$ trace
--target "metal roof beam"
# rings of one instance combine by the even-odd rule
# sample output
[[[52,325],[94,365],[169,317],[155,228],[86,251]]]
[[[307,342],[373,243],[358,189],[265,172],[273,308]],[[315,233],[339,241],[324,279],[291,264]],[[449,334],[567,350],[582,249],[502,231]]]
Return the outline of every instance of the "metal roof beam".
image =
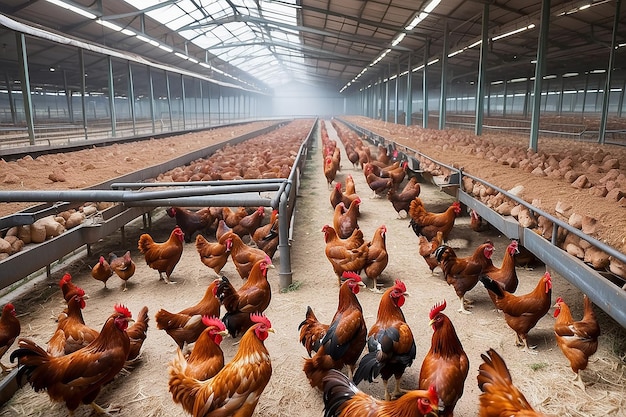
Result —
[[[147,7],[147,8],[131,12],[119,14],[105,16],[101,16],[100,19],[110,21],[123,18],[131,17],[135,17],[146,13],[155,10],[159,9],[163,7],[178,3],[181,0],[167,0],[160,3]]]

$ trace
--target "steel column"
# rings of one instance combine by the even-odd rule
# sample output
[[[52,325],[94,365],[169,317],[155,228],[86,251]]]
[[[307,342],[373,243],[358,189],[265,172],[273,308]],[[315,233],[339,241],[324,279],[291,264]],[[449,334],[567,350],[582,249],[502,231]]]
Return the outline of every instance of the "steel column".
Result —
[[[447,26],[447,20],[444,20],[443,37],[443,49],[441,61],[441,76],[440,89],[439,112],[439,119],[438,126],[439,130],[444,130],[446,121],[446,112],[447,104],[446,100],[447,94],[447,82],[448,60],[448,49],[449,47],[448,42],[449,40]]]
[[[428,38],[425,43],[424,50],[423,85],[423,117],[422,128],[428,128],[428,76],[427,78],[428,70],[428,64],[430,44],[430,39]]]
[[[82,48],[78,48],[78,53],[80,72],[80,81],[81,101],[81,105],[83,125],[84,135],[86,141],[88,138],[87,119],[86,96],[86,78],[84,56],[84,52]]]
[[[112,57],[107,55],[108,77],[109,101],[109,111],[111,122],[111,131],[112,137],[116,137],[116,118],[115,103],[114,82],[113,78]]]
[[[546,47],[549,30],[550,16],[550,0],[542,0],[541,20],[540,35],[539,33],[537,56],[535,69],[535,73],[533,107],[531,118],[530,139],[529,148],[535,151],[538,149],[538,138],[540,118],[541,93],[542,89],[542,80],[544,72],[546,56]]]
[[[135,135],[137,134],[136,127],[135,100],[133,76],[131,62],[129,61],[127,62],[128,70],[128,89],[129,107],[132,124],[133,134]]]
[[[614,60],[616,49],[616,43],[617,29],[619,24],[621,0],[616,0],[615,11],[610,52],[606,78],[606,85],[604,89],[602,109],[599,136],[599,144],[605,144],[605,137],[608,114],[610,91]]]
[[[149,91],[150,107],[152,127],[153,134],[156,130],[155,115],[155,108],[154,91],[153,78],[151,68],[150,66],[147,66],[149,82]]]
[[[407,72],[407,81],[406,108],[405,125],[409,127],[412,123],[412,81],[411,60],[411,56],[410,53],[408,57]]]
[[[170,131],[174,131],[173,120],[172,112],[171,93],[169,79],[169,75],[167,71],[165,71],[166,87],[167,101],[169,117],[170,125]]]
[[[489,22],[489,4],[484,4],[483,8],[481,40],[482,39],[480,51],[478,79],[477,82],[476,98],[475,135],[482,135],[484,115],[484,99],[487,65],[487,52],[489,44],[488,30]]]
[[[65,94],[68,111],[68,114],[70,123],[74,123],[74,118],[72,100],[72,95],[71,91],[68,86],[67,79],[67,72],[68,71],[64,70],[62,71],[63,77],[64,90]]]
[[[504,79],[503,94],[503,117],[506,117],[507,100],[508,88],[508,83],[506,79]]]
[[[11,115],[13,125],[17,124],[17,116],[13,98],[12,88],[11,86],[8,72],[5,72],[5,81],[7,88],[8,97]]]
[[[389,119],[389,84],[390,80],[389,79],[389,75],[391,71],[390,68],[390,64],[388,64],[387,71],[387,73],[385,85],[385,121],[386,123]]]
[[[395,102],[394,107],[394,124],[398,124],[399,102],[399,73],[400,65],[399,60],[398,58],[397,67],[397,71],[395,81],[395,91],[394,98]]]
[[[18,55],[21,84],[25,114],[30,145],[35,145],[34,119],[32,98],[31,93],[29,72],[25,38],[25,34],[16,32],[16,42],[18,51]]]
[[[186,100],[185,93],[184,77],[182,73],[180,77],[181,83],[181,108],[183,124],[183,129],[185,129],[186,125],[186,111],[185,98]]]

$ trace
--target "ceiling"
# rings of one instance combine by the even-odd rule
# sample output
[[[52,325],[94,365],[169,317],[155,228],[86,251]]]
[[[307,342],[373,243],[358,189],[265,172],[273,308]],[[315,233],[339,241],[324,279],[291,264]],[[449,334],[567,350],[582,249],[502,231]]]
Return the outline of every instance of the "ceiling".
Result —
[[[439,59],[430,67],[440,72],[445,42],[451,83],[473,83],[477,78],[483,15],[487,9],[489,42],[486,65],[488,81],[534,76],[541,16],[541,1],[412,0],[138,0],[2,0],[0,13],[23,22],[31,22],[64,34],[141,56],[154,61],[262,91],[270,91],[290,81],[302,82],[351,93],[383,77],[407,71],[410,56],[412,69]],[[616,11],[616,0],[586,0],[582,1],[552,1],[547,45],[545,74],[583,73],[607,67]],[[622,72],[626,59],[626,46],[617,48],[614,64]],[[619,27],[616,44],[626,44],[626,28]],[[618,19],[623,26],[626,21],[626,7],[621,7]]]

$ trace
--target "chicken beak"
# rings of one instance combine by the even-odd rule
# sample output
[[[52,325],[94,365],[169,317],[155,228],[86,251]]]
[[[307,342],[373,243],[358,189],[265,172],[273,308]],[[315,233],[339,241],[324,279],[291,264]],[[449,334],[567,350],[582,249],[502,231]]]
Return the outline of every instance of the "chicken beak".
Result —
[[[429,322],[429,327],[432,327],[435,321],[435,319],[431,319]]]
[[[224,330],[217,333],[217,334],[221,335],[223,337],[228,337],[230,336],[230,332],[229,334],[228,330]]]
[[[267,329],[267,331],[272,333],[276,333],[274,329],[270,327],[271,328]]]
[[[364,282],[360,281],[359,280],[358,285],[361,287],[366,287],[366,284]]]
[[[406,297],[409,297],[410,295],[410,293],[406,292],[405,292],[402,294]]]
[[[130,318],[126,318],[127,321],[130,325],[130,323],[134,323],[135,321],[136,320],[132,319],[132,317],[128,317]]]
[[[268,264],[267,266],[268,268],[275,269],[275,268],[274,264]]]

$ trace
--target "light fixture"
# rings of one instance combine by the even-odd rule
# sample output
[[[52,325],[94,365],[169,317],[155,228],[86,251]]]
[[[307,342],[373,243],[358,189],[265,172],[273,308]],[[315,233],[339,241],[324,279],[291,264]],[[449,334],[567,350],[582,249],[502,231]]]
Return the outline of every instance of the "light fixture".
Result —
[[[70,11],[85,17],[89,19],[96,19],[97,17],[95,14],[59,0],[47,0],[48,2],[56,5]]]
[[[530,25],[519,28],[508,32],[503,34],[492,37],[492,40],[495,41],[524,31],[529,29],[533,29],[535,26],[534,24],[530,24]]]

